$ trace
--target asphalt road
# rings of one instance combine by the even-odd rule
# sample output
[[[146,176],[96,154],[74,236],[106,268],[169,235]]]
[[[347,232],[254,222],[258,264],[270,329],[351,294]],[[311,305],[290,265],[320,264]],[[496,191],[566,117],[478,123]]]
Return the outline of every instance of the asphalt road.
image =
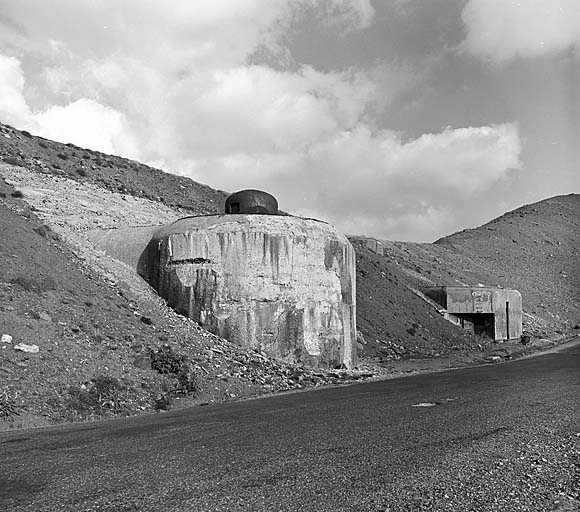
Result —
[[[150,416],[0,434],[0,511],[93,510],[218,511],[222,510],[355,511],[438,510],[577,510],[580,486],[580,344],[560,352],[508,363],[446,372],[190,409]]]

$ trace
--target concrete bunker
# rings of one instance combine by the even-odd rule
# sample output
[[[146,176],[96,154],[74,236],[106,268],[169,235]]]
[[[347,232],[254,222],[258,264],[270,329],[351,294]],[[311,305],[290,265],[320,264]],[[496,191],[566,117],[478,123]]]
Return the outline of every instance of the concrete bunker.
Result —
[[[226,214],[186,217],[164,226],[93,231],[89,236],[95,245],[113,257],[132,265],[176,311],[196,321],[207,330],[245,347],[260,350],[272,358],[327,368],[353,368],[356,364],[356,323],[355,252],[347,238],[326,222],[278,214],[277,201],[268,194],[242,190],[251,194],[235,193],[226,200]],[[238,207],[231,206],[239,202],[240,213],[230,213]]]
[[[441,286],[425,288],[424,292],[427,296],[442,306],[447,311],[449,320],[467,330],[474,333],[497,341],[520,338],[522,334],[522,303],[521,294],[515,290],[497,288],[481,287]]]

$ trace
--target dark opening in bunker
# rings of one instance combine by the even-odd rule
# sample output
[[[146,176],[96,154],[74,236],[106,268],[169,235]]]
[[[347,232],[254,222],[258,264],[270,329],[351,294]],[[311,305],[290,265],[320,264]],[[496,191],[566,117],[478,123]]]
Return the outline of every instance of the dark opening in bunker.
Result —
[[[235,214],[240,212],[240,203],[231,203],[229,213]]]
[[[465,329],[472,332],[477,335],[488,338],[493,339],[495,338],[495,319],[493,313],[476,313],[472,314],[455,314],[460,318],[461,326]]]

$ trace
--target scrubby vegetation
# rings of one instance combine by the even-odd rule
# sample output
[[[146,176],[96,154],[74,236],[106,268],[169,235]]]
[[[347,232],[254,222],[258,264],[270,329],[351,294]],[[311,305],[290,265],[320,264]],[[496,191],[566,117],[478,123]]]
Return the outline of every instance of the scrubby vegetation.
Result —
[[[177,393],[197,394],[199,386],[197,375],[191,368],[187,356],[179,353],[174,350],[168,345],[163,345],[156,350],[150,351],[151,364],[151,368],[161,374],[174,376],[177,379],[173,391]]]
[[[15,415],[19,415],[16,404],[16,397],[10,392],[6,388],[0,392],[0,418],[4,421],[8,420]]]
[[[105,375],[99,375],[87,383],[80,386],[70,386],[68,390],[68,397],[65,405],[68,412],[82,417],[114,415],[119,415],[126,411],[131,392],[129,388],[121,383],[117,378]]]

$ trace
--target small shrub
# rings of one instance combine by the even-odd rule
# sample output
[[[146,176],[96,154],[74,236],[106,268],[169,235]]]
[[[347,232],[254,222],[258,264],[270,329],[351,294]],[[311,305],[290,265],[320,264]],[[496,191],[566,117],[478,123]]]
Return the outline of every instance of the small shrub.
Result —
[[[68,397],[66,405],[69,410],[73,411],[82,416],[84,416],[94,411],[97,406],[97,400],[95,396],[88,391],[78,386],[70,386],[68,389]]]
[[[93,386],[89,392],[96,396],[99,411],[108,410],[117,415],[123,409],[125,402],[123,395],[126,389],[116,378],[108,376],[100,375],[93,380]]]
[[[45,291],[54,290],[56,287],[56,283],[55,279],[51,277],[35,276],[28,276],[20,275],[10,279],[11,283],[18,286],[24,290],[32,292],[41,293]]]
[[[175,351],[169,346],[165,344],[158,349],[150,351],[151,368],[161,374],[175,376],[177,383],[174,391],[178,393],[197,393],[199,389],[199,382],[197,374],[190,367],[188,357]]]
[[[28,138],[32,138],[32,137],[31,133],[25,130],[22,130],[20,133],[24,136]]]
[[[16,400],[14,396],[8,392],[5,388],[0,394],[0,419],[5,421],[9,420],[13,415],[19,415],[16,405]]]
[[[63,153],[58,153],[56,156],[61,159],[64,160],[68,160],[69,158],[69,156],[67,154]]]
[[[199,383],[198,378],[196,373],[188,367],[187,369],[183,369],[177,376],[179,386],[177,390],[185,393],[189,393],[196,394],[199,390]]]
[[[48,146],[44,141],[40,141],[39,144],[39,146],[45,149],[49,148],[48,147]]]
[[[77,169],[76,172],[79,175],[86,178],[87,174],[86,170],[82,169]]]
[[[93,379],[89,385],[84,387],[76,386],[69,386],[68,393],[67,408],[72,411],[82,416],[94,414],[101,415],[108,413],[116,415],[127,409],[127,400],[128,390],[114,377],[103,375],[99,375]]]
[[[156,350],[152,350],[150,355],[151,361],[151,368],[161,374],[172,374],[177,375],[183,371],[184,367],[187,367],[187,357],[176,352],[168,345],[164,345]]]
[[[24,197],[24,196],[23,192],[19,190],[16,190],[12,192],[11,195],[13,198],[20,198]]]

